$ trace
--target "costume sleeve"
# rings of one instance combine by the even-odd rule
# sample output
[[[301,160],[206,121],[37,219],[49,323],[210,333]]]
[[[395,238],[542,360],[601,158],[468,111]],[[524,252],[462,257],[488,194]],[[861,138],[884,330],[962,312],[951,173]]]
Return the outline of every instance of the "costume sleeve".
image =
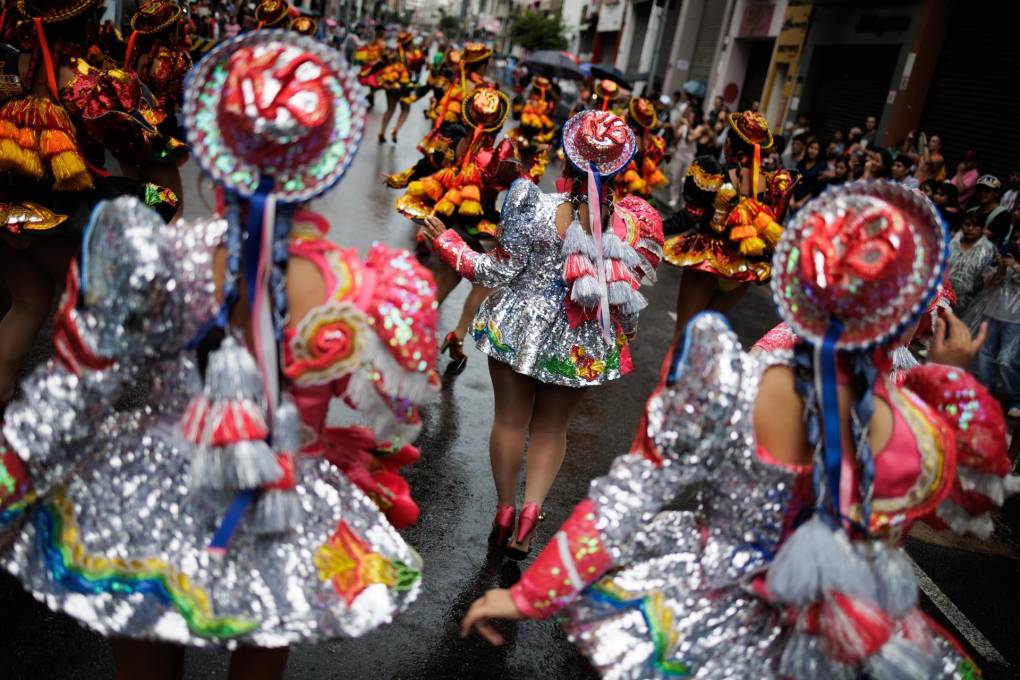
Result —
[[[937,529],[951,529],[959,533],[970,533],[987,538],[994,528],[991,512],[1003,504],[1004,498],[1020,489],[1017,478],[1010,475],[1010,462],[1007,455],[1006,426],[1000,405],[974,377],[959,368],[934,364],[927,364],[908,371],[903,382],[906,387],[934,410],[945,425],[945,431],[954,441],[956,453],[955,473],[948,493],[924,521]]]
[[[739,341],[719,314],[701,314],[692,321],[686,332],[687,341],[675,383],[654,393],[646,407],[646,427],[639,450],[616,458],[608,474],[593,481],[587,495],[510,592],[516,606],[529,618],[545,618],[553,613],[614,566],[626,563],[643,540],[653,517],[685,487],[713,476],[718,466],[724,434],[749,435],[752,427],[745,409],[737,407],[745,372],[755,370],[759,363],[741,352]]]
[[[537,186],[529,181],[521,179],[513,183],[504,202],[497,237],[500,245],[492,252],[483,254],[473,251],[454,230],[448,229],[435,239],[434,246],[440,258],[463,277],[475,283],[488,287],[497,287],[507,284],[526,266],[531,244],[531,225],[541,193]]]

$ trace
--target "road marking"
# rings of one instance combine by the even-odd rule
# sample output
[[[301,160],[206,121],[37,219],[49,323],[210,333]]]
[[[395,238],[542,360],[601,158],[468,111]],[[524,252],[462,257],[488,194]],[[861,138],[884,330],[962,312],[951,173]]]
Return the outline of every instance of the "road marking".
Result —
[[[985,660],[1004,666],[1009,667],[1009,663],[1004,657],[924,571],[912,558],[912,564],[921,589],[946,617],[955,628]]]

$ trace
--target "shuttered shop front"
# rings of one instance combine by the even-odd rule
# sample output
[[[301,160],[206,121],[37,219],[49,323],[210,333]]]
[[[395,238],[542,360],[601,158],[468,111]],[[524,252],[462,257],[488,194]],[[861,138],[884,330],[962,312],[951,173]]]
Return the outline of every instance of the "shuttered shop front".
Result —
[[[943,47],[939,55],[922,116],[921,129],[928,133],[940,135],[950,177],[966,150],[972,148],[977,151],[980,172],[996,174],[1003,180],[1011,169],[1020,169],[1020,135],[1018,131],[1020,108],[1020,39],[1016,36],[1020,22],[1020,3],[956,2],[952,10]]]

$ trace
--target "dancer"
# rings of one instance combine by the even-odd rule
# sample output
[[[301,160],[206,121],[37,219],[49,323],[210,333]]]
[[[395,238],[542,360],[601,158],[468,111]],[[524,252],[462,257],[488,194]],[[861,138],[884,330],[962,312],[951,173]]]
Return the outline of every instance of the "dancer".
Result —
[[[182,103],[184,78],[193,65],[190,54],[183,43],[185,26],[183,10],[177,3],[166,0],[146,0],[131,18],[131,33],[128,40],[124,61],[125,68],[135,71],[154,96],[160,108],[167,116],[168,128],[174,135],[180,135],[176,117],[176,109]]]
[[[766,190],[760,201],[752,196],[758,196],[759,166],[755,160],[761,153],[754,148],[768,148],[773,141],[764,118],[754,112],[731,115],[725,154],[735,161],[724,170],[712,157],[700,156],[689,168],[683,189],[684,207],[667,227],[667,231],[681,233],[667,240],[664,250],[666,262],[685,269],[678,294],[673,343],[677,341],[691,318],[699,312],[707,310],[725,312],[733,308],[746,294],[749,283],[764,283],[771,275],[771,255],[782,231],[780,224],[796,177],[785,171],[777,171],[765,177]],[[748,169],[743,166],[751,158]]]
[[[808,204],[790,224],[776,253],[774,296],[783,316],[803,339],[794,350],[756,356],[746,354],[719,314],[702,314],[690,324],[683,352],[667,380],[647,402],[647,428],[633,453],[619,457],[512,589],[491,591],[472,606],[463,623],[465,633],[476,627],[490,642],[502,641],[486,621],[492,618],[544,618],[560,609],[569,636],[603,676],[620,678],[684,677],[827,678],[970,678],[979,674],[961,646],[920,611],[915,573],[900,543],[918,518],[943,529],[990,532],[989,512],[1010,490],[1002,411],[983,388],[961,368],[931,365],[913,369],[899,388],[887,376],[891,345],[909,333],[942,279],[947,235],[932,205],[894,184],[848,183]],[[698,511],[661,511],[685,486],[701,484]]]
[[[260,0],[254,11],[254,16],[258,30],[265,29],[287,29],[292,15],[292,10],[290,4],[285,0]]]
[[[534,183],[521,179],[511,186],[503,207],[498,235],[499,251],[483,255],[474,252],[454,229],[446,229],[437,217],[426,218],[427,234],[441,258],[465,277],[478,284],[498,288],[483,302],[471,329],[479,349],[487,354],[495,399],[494,419],[490,440],[490,454],[497,495],[497,508],[489,543],[517,561],[525,558],[530,550],[543,503],[565,456],[567,425],[586,387],[603,384],[632,370],[629,341],[637,331],[638,312],[646,303],[637,290],[648,256],[623,242],[612,226],[620,217],[600,184],[625,167],[636,149],[636,139],[623,120],[609,112],[585,111],[568,120],[562,137],[570,163],[563,171],[573,187],[568,194],[543,194]],[[643,200],[631,208],[648,225],[643,234],[661,243],[661,220]],[[525,439],[529,437],[524,503],[513,534],[518,479]]]
[[[20,52],[4,59],[4,85],[0,106],[0,178],[0,211],[4,216],[4,229],[0,239],[0,272],[11,295],[11,305],[0,323],[0,414],[14,394],[16,375],[30,349],[34,337],[50,314],[54,290],[62,282],[91,207],[100,199],[128,193],[142,197],[168,217],[179,208],[179,193],[166,187],[180,187],[177,165],[187,148],[152,126],[165,116],[132,72],[95,66],[88,59],[103,54],[98,46],[100,2],[96,0],[69,0],[65,2],[19,2],[0,13],[0,36]],[[104,168],[107,150],[118,160],[125,177],[114,176]]]
[[[552,119],[555,103],[551,80],[542,76],[538,76],[533,79],[528,96],[519,107],[515,106],[514,117],[520,120],[520,125],[509,132],[506,136],[516,143],[522,158],[522,166],[527,177],[536,183],[541,180],[549,161],[549,149],[556,132],[556,125]]]
[[[417,86],[416,78],[421,69],[425,58],[421,51],[413,48],[413,36],[410,32],[404,31],[397,35],[395,49],[384,52],[383,60],[386,65],[377,73],[377,82],[386,94],[387,107],[382,119],[378,142],[384,143],[386,129],[399,104],[400,113],[395,125],[390,131],[391,140],[396,144],[399,131],[408,117],[411,104],[414,100],[411,96]]]
[[[653,190],[668,184],[668,179],[660,167],[665,158],[666,146],[665,139],[653,131],[659,125],[654,105],[650,100],[639,97],[632,97],[629,102],[627,112],[627,119],[639,140],[639,151],[617,183],[617,191],[621,196],[632,195],[639,196],[647,200],[651,198]]]
[[[381,88],[378,79],[378,73],[386,65],[384,57],[386,51],[385,36],[385,28],[381,25],[377,25],[374,32],[375,36],[374,40],[356,49],[354,55],[354,64],[361,64],[358,79],[360,84],[369,89],[367,101],[369,112],[373,109],[377,91]]]
[[[184,114],[197,160],[223,191],[226,215],[165,226],[155,214],[128,197],[99,204],[86,231],[79,264],[71,269],[53,336],[57,357],[35,371],[25,383],[25,397],[10,406],[3,431],[12,450],[2,456],[7,484],[0,486],[0,526],[12,544],[0,561],[37,598],[110,638],[120,677],[181,677],[184,645],[232,649],[231,678],[280,678],[288,645],[359,636],[390,621],[417,597],[421,560],[393,528],[414,521],[418,512],[397,469],[418,456],[408,444],[420,425],[414,404],[435,387],[434,285],[410,253],[376,244],[364,259],[325,240],[326,220],[299,207],[340,180],[363,133],[364,109],[338,52],[289,31],[256,31],[221,44],[196,66],[185,92]],[[370,426],[326,427],[326,412],[332,397],[339,396]],[[138,383],[147,386],[124,407],[120,395]]]
[[[407,192],[397,200],[396,207],[401,214],[419,223],[433,214],[446,219],[472,249],[479,253],[485,252],[483,242],[489,242],[495,237],[499,215],[495,205],[498,194],[509,186],[522,173],[515,149],[508,139],[496,144],[496,138],[509,113],[510,101],[500,90],[485,87],[474,90],[464,102],[462,121],[464,128],[456,133],[463,138],[458,142],[454,165],[408,185]],[[440,352],[449,352],[454,372],[460,372],[466,367],[467,357],[463,350],[463,340],[479,306],[490,291],[483,286],[474,285],[465,302],[457,325],[444,339]],[[437,271],[437,295],[440,305],[460,282],[461,276],[456,269],[441,262]]]

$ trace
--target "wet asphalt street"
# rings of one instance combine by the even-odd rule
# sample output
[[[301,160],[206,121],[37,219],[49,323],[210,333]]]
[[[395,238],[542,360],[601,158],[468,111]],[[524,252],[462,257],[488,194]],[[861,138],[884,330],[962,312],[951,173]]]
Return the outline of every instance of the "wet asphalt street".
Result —
[[[292,649],[286,677],[294,680],[318,678],[590,678],[595,676],[552,622],[528,622],[506,629],[509,645],[494,649],[476,639],[460,640],[457,626],[468,604],[489,587],[512,582],[518,574],[515,565],[487,557],[485,541],[496,502],[489,471],[487,442],[493,401],[484,356],[470,348],[468,368],[459,376],[446,375],[442,392],[424,412],[425,425],[418,443],[424,456],[406,475],[422,510],[422,520],[403,534],[425,559],[423,595],[396,623],[358,640]],[[1012,678],[1020,664],[1020,643],[1016,641],[1018,552],[1009,526],[1020,527],[1015,500],[1011,522],[1003,522],[1000,540],[992,544],[974,543],[939,544],[928,534],[911,541],[911,553],[945,600],[928,587],[925,608],[965,639],[990,678]],[[677,269],[661,266],[658,284],[648,294],[651,305],[642,315],[640,336],[633,345],[635,372],[609,385],[589,390],[569,432],[567,459],[545,507],[548,519],[540,529],[540,542],[548,537],[586,492],[589,479],[604,473],[613,457],[625,451],[656,376],[673,324],[671,312],[679,280]],[[112,660],[105,642],[65,617],[53,614],[24,594],[9,577],[0,575],[0,678],[99,678],[111,676]],[[417,105],[397,144],[376,144],[380,111],[371,114],[365,142],[344,182],[315,207],[333,223],[333,240],[364,252],[374,240],[412,247],[412,226],[392,209],[397,193],[382,185],[382,174],[404,168],[416,160],[415,143],[428,128]],[[754,289],[731,316],[733,326],[748,346],[777,320],[766,288]],[[225,678],[227,654],[189,650],[187,678]],[[203,214],[212,194],[208,187],[198,191],[195,165],[185,167],[186,215]],[[441,308],[441,336],[454,325],[468,287],[463,283]],[[559,171],[554,163],[549,170],[550,180]]]

